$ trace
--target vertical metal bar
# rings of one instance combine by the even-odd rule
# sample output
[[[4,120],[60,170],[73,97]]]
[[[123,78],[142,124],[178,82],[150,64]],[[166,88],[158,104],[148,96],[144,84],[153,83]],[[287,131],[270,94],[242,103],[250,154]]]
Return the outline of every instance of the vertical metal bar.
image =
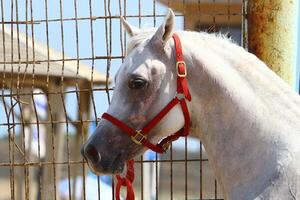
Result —
[[[187,157],[187,151],[188,153],[187,146],[187,137],[184,138],[185,142],[185,153],[184,157],[185,161],[184,163],[184,167],[185,171],[184,169],[185,175],[185,199],[187,200],[188,198],[188,175],[187,162],[188,164]]]
[[[231,35],[230,31],[231,21],[231,9],[230,4],[231,6],[231,0],[227,0],[227,32],[229,33],[229,37]]]
[[[141,28],[141,19],[142,21],[141,14],[141,0],[138,0],[138,18],[139,24],[139,28]]]
[[[89,0],[89,16],[90,26],[90,30],[91,44],[90,42],[92,57],[92,64],[91,68],[92,66],[91,77],[91,88],[93,88],[93,76],[95,64],[94,42],[93,29],[93,17],[92,4],[92,0]]]
[[[159,188],[158,183],[159,185],[158,174],[159,173],[158,170],[159,170],[158,163],[159,165],[158,160],[158,155],[159,154],[155,153],[156,157],[155,155],[155,186],[156,196],[156,200],[160,199],[159,198]]]
[[[98,200],[102,199],[101,198],[101,194],[100,196],[101,193],[100,182],[100,176],[97,176],[97,182],[98,188],[97,186],[98,192]],[[112,187],[113,187],[113,186],[112,185]],[[114,198],[113,197],[113,199],[114,199]]]
[[[171,142],[170,149],[170,199],[173,200],[174,197],[173,192],[174,192],[173,189],[173,146]]]
[[[65,119],[66,121],[66,137],[67,159],[67,170],[68,188],[68,194],[69,200],[72,200],[71,185],[71,174],[70,157],[70,147],[69,142],[70,144],[70,138],[68,121],[69,121],[67,116],[67,112],[64,104]],[[73,178],[73,185],[76,185],[77,180],[76,179],[76,178],[77,172]],[[74,186],[73,191],[75,190],[76,192],[76,186],[75,188]],[[63,99],[63,105],[65,101]],[[83,182],[84,185],[84,180],[82,180]],[[77,76],[77,74],[75,75]],[[77,79],[77,77],[75,78]]]
[[[6,117],[6,121],[8,125],[7,129],[8,135],[8,148],[9,146],[8,153],[9,163],[11,163],[11,152],[10,150],[11,146],[11,142],[10,137],[11,133],[9,116],[9,112],[5,103],[4,93],[6,84],[5,82],[6,78],[6,44],[5,46],[6,41],[5,32],[5,28],[4,23],[5,19],[4,15],[5,15],[4,11],[4,7],[3,0],[1,0],[1,18],[2,26],[1,24],[2,32],[2,39],[3,45],[2,43],[3,60],[4,62],[3,66],[2,93],[2,97],[4,108],[5,113]],[[12,175],[13,173],[12,165],[10,165],[9,168],[9,174],[10,180],[9,178],[10,190],[10,199],[14,199],[14,187]]]
[[[46,144],[46,159],[52,159],[52,175],[51,172],[50,166],[44,166],[43,173],[43,181],[40,194],[42,199],[47,199],[47,191],[46,190],[51,187],[51,179],[50,175],[56,176],[56,171],[55,166],[54,168],[56,158],[55,153],[55,128],[54,119],[55,117],[53,112],[54,108],[52,108],[52,106],[50,102],[51,100],[50,94],[48,92],[52,90],[53,88],[53,83],[50,83],[50,51],[49,32],[48,11],[48,0],[45,0],[45,10],[46,26],[46,30],[47,52],[47,75],[45,92],[47,95],[48,116],[48,120],[50,120],[50,125],[47,125]],[[53,198],[56,199],[56,194],[55,192]],[[53,185],[53,189],[55,190],[55,188]]]
[[[199,185],[199,189],[200,195],[199,193],[200,200],[204,199],[203,198],[203,184],[202,173],[203,167],[202,158],[203,154],[202,149],[202,142],[200,141],[199,140],[200,144],[200,166],[199,170],[200,176]],[[196,31],[202,31],[200,30],[201,24],[201,0],[198,0],[198,4],[199,20],[199,30]]]
[[[107,58],[108,56],[107,62],[106,79],[106,84],[105,82],[107,96],[109,103],[110,101],[110,97],[108,85],[110,83],[108,83],[110,75],[111,60],[110,56],[111,58],[111,35],[109,35],[111,32],[111,25],[110,4],[110,0],[108,0],[108,6],[107,4],[107,0],[104,0],[104,4],[105,10],[104,8],[105,14],[105,28],[106,40]],[[108,23],[107,16],[109,16],[109,25]],[[108,11],[108,15],[107,13]]]
[[[93,1],[89,0],[89,8],[90,26],[90,30],[91,44],[90,42],[92,57],[92,66],[91,77],[90,88],[93,88],[93,77],[95,65],[95,61],[94,56],[95,58],[94,44],[93,27],[93,23],[92,16],[93,18],[92,7],[92,2]],[[97,116],[95,104],[93,92],[91,90],[91,96],[93,108],[95,119],[97,119]],[[101,184],[98,177],[98,181],[99,191],[100,191],[100,184]],[[99,199],[101,198],[100,195],[101,197],[100,193],[98,195]],[[87,112],[86,114],[88,114]]]
[[[140,166],[141,174],[140,172],[141,176],[140,175],[141,179],[141,196],[140,194],[141,198],[140,196],[141,200],[145,199],[144,198],[144,175],[143,177],[144,171],[143,163],[144,159],[143,161],[143,156],[141,156],[141,162]]]
[[[214,197],[216,200],[218,196],[217,191],[217,181],[215,178],[214,182],[214,186],[215,190],[214,193]]]
[[[62,112],[63,112],[65,116],[65,120],[64,122],[66,126],[66,136],[67,158],[67,175],[69,181],[70,179],[70,164],[69,159],[70,155],[69,144],[69,124],[68,120],[66,107],[65,103],[65,99],[63,89],[63,83],[61,86],[61,94],[60,92],[61,101],[63,109]],[[63,141],[58,141],[58,144],[61,146],[58,146],[58,151],[57,153],[61,155],[59,160],[59,155],[58,158],[58,162],[62,162],[63,161],[64,149],[63,147],[65,146],[63,140],[64,142],[64,139],[63,132],[57,134],[61,134],[58,138],[62,140]],[[61,178],[62,178],[63,165],[57,165],[59,166],[57,170],[58,171],[57,182],[59,183]],[[69,199],[71,200],[71,193],[70,180],[68,185],[69,189],[68,191]],[[76,179],[75,179],[73,183],[76,183]],[[60,198],[60,197],[61,196],[57,197]],[[59,196],[59,191],[58,194]],[[63,30],[62,31],[63,33]]]
[[[64,93],[63,94],[64,88],[64,80],[65,60],[65,52],[64,35],[63,14],[63,9],[62,0],[59,1],[60,22],[61,41],[62,57],[62,64],[60,86],[60,94],[61,106],[63,110],[60,112],[63,112],[65,120],[67,131],[67,135],[68,133],[68,124],[66,111]],[[56,162],[62,162],[64,153],[63,154],[64,144],[64,133],[62,129],[58,129],[57,136],[57,144],[56,148],[57,148],[56,152],[57,158]],[[54,193],[56,197],[57,195],[57,199],[60,199],[59,192],[57,192],[58,184],[62,176],[62,174],[63,166],[54,164],[54,168],[56,168],[56,173],[54,177]],[[63,116],[57,116],[57,120],[63,120]],[[56,125],[59,126],[61,125]]]
[[[255,54],[269,66],[274,71],[293,87],[295,87],[296,81],[295,73],[296,63],[297,33],[294,27],[297,27],[297,12],[298,0],[291,0],[287,2],[283,0],[248,0],[248,26],[249,50]]]
[[[247,35],[248,37],[247,30],[247,0],[243,0],[242,7],[242,46],[246,49],[248,49],[248,39]]]
[[[216,13],[215,15],[216,11],[215,7],[213,7],[213,32],[216,32],[217,31],[216,18]],[[216,0],[213,0],[213,4],[217,3],[216,2]]]
[[[107,4],[107,0],[104,0],[104,11],[105,17],[109,16],[109,24],[107,18],[105,18],[105,25],[106,51],[108,59],[107,58],[106,74],[105,91],[106,89],[107,99],[110,104],[110,95],[108,86],[109,82],[110,72],[111,62],[111,58],[112,47],[111,49],[112,44],[112,40],[111,36],[112,32],[111,15],[111,9],[110,0],[108,0],[108,2]],[[115,198],[114,193],[114,180],[112,176],[112,195],[113,199]],[[99,180],[98,181],[99,183]]]
[[[14,165],[15,161],[15,149],[13,144],[15,144],[15,127],[13,124],[12,129],[11,127],[12,133],[12,135],[10,131],[9,139],[12,140],[11,147],[10,145],[10,150],[12,150],[11,156],[12,170],[13,188],[13,196],[16,197],[14,196],[15,190],[14,191],[15,185],[14,181],[15,177],[15,169]],[[11,64],[11,78],[10,82],[11,86],[10,95],[10,101],[11,107],[10,105],[9,117],[8,115],[9,119],[11,114],[12,122],[14,125],[15,124],[14,111],[14,104],[12,96],[12,90],[14,86],[13,81],[13,72],[14,74],[13,64]],[[12,0],[11,2],[11,6],[10,11],[11,17],[11,21],[14,21],[13,12],[14,14],[14,5]],[[14,58],[14,53],[13,42],[12,42],[11,43],[11,62],[13,62]],[[11,29],[10,33],[11,35],[10,39],[13,41],[13,35],[14,31],[13,28],[13,24],[11,24]],[[16,192],[20,192],[21,194],[21,190]]]
[[[85,140],[83,128],[83,117],[81,112],[80,111],[81,99],[80,101],[79,81],[79,77],[78,79],[79,74],[79,70],[80,66],[79,61],[79,35],[78,16],[77,0],[73,0],[74,6],[75,25],[76,43],[76,75],[75,92],[77,101],[78,111],[78,117],[80,121],[81,126],[76,126],[76,130],[77,134],[81,133],[81,145],[83,144]],[[82,195],[84,200],[86,199],[86,182],[85,165],[83,157],[82,159],[83,163],[82,164],[82,175],[83,187],[83,191]],[[76,184],[77,170],[75,170],[73,178],[73,188],[72,193],[73,191],[73,197],[76,198]],[[69,177],[69,191],[71,182]],[[100,194],[100,190],[99,193],[97,194]],[[95,118],[96,120],[96,115]],[[97,124],[97,119],[96,122]]]
[[[45,6],[45,10],[46,30],[46,36],[47,56],[47,74],[45,91],[47,99],[48,115],[48,120],[50,120],[51,124],[47,126],[46,143],[46,152],[45,159],[50,159],[51,156],[54,163],[55,158],[53,144],[54,146],[54,127],[53,120],[52,107],[50,103],[50,98],[48,93],[50,89],[51,88],[49,84],[50,82],[50,52],[49,45],[50,47],[49,36],[49,32],[48,11],[48,0],[44,1]],[[47,188],[51,186],[49,185],[51,180],[49,176],[48,172],[50,172],[50,168],[49,170],[47,169],[51,167],[49,166],[43,166],[42,171],[41,169],[39,173],[42,175],[42,182],[39,189],[39,194],[41,199],[47,199]],[[50,148],[50,141],[51,143],[52,148],[51,146]]]
[[[124,32],[124,48],[125,52],[124,55],[127,55],[127,51],[126,53],[127,49],[127,45],[126,34],[127,34],[125,30]],[[124,12],[122,13],[124,13],[124,17],[126,20],[127,10],[127,0],[124,0],[124,10],[123,8]]]
[[[200,140],[200,170],[199,168],[200,172],[200,185],[199,183],[200,187],[200,200],[204,199],[203,198],[203,160],[202,162],[203,158],[203,154],[202,147],[203,149],[202,143]]]
[[[34,90],[35,71],[35,46],[34,39],[35,41],[34,32],[34,25],[33,23],[31,24],[32,48],[32,58],[33,62],[32,66],[32,87],[31,92],[35,91]],[[28,183],[29,175],[29,171],[28,166],[23,167],[25,168],[25,175],[25,192],[26,190],[25,195],[26,193],[25,197],[27,196],[26,200],[27,199],[29,199],[29,196],[26,195],[29,195],[29,181]],[[32,0],[30,0],[30,18],[31,22],[33,22],[33,11]],[[26,160],[26,154],[25,141],[24,142],[24,160]],[[39,116],[36,116],[36,120],[38,117]],[[33,94],[32,96],[32,101],[33,99]],[[30,154],[28,157],[30,158]],[[28,57],[28,52],[27,55]],[[28,58],[27,56],[26,58]],[[32,109],[31,107],[30,109]],[[31,134],[33,134],[32,132]],[[25,136],[24,139],[25,140]],[[27,66],[28,68],[28,65]],[[29,151],[30,153],[30,150]]]
[[[91,41],[92,59],[92,64],[91,75],[90,86],[91,90],[94,86],[93,80],[94,78],[95,64],[95,55],[94,44],[93,27],[93,21],[92,4],[92,0],[89,0],[89,5],[90,29]],[[90,93],[90,98],[91,96],[92,103],[94,114],[95,119],[97,119],[97,113],[96,108],[94,95],[92,90]],[[87,127],[85,127],[86,132],[88,131]],[[88,111],[87,109],[86,113]],[[88,113],[87,114],[88,116]]]
[[[31,29],[32,45],[32,59],[33,61],[32,66],[33,64],[32,71],[33,69],[32,74],[32,90],[33,90],[35,86],[34,87],[35,77],[35,44],[34,29],[34,23],[32,23],[33,21],[33,11],[32,0],[30,0],[30,13]]]
[[[71,196],[70,176],[69,149],[69,130],[67,113],[65,105],[65,98],[63,94],[64,86],[63,80],[64,76],[64,70],[65,46],[64,42],[63,13],[62,1],[60,1],[60,20],[61,28],[62,48],[62,59],[63,61],[62,65],[61,84],[61,94],[60,94],[63,110],[64,111],[67,135],[67,149],[68,167],[68,171],[69,189],[68,193],[69,195],[69,199],[71,199],[72,195]],[[64,143],[63,132],[61,132],[59,137],[60,138],[58,139],[63,141],[58,141],[58,154],[62,154],[63,150]],[[73,195],[75,199],[76,197],[76,190],[77,178],[76,180],[77,174],[77,166],[75,166],[75,172],[73,178]],[[58,170],[58,174],[57,178],[59,182],[60,181],[62,169],[62,166],[59,166]],[[62,155],[61,158],[58,158],[58,161],[62,160]],[[79,141],[76,141],[76,145],[77,143]],[[75,75],[78,76],[78,74]],[[77,156],[74,157],[77,158]],[[83,183],[85,183],[84,180]]]
[[[119,33],[120,39],[120,47],[122,59],[122,63],[123,62],[124,52],[123,39],[122,28],[122,24],[120,19],[119,24],[120,33],[119,31],[120,35]],[[119,0],[119,13],[121,19],[122,13],[122,4],[121,0]]]
[[[34,177],[34,174],[32,174],[33,179],[38,181],[37,185],[38,184],[37,186],[39,189],[40,190],[35,193],[38,194],[39,197],[42,197],[38,193],[42,191],[40,189],[42,181],[41,180],[41,157],[40,153],[41,147],[40,139],[41,141],[40,134],[40,122],[38,114],[34,97],[34,94],[32,93],[31,97],[33,105],[33,109],[35,114],[37,130],[38,149],[38,164],[39,162],[38,168],[38,174],[39,174],[38,178]],[[21,114],[21,116],[23,122],[23,118]],[[24,150],[25,152],[25,149]]]
[[[49,42],[49,30],[48,13],[48,0],[44,0],[44,4],[45,10],[44,9],[45,15],[46,24],[45,22],[46,30],[46,38],[47,54],[47,71],[46,86],[47,91],[49,87],[49,82],[50,76],[49,71],[50,73],[50,59]],[[50,106],[49,103],[48,103],[48,107]],[[48,100],[46,101],[48,102]]]
[[[1,0],[1,12],[2,30],[2,37],[3,45],[2,43],[3,51],[4,70],[2,84],[2,95],[5,113],[6,115],[6,119],[8,126],[8,153],[9,163],[12,163],[11,149],[11,135],[10,116],[10,112],[5,105],[4,90],[4,89],[6,85],[5,81],[6,79],[6,48],[5,44],[6,42],[5,31],[5,27],[3,22],[5,21],[4,12],[4,7],[3,0]],[[9,167],[10,186],[10,199],[13,200],[14,198],[14,185],[13,168],[12,164]]]
[[[26,23],[26,45],[25,43],[26,47],[26,62],[28,62],[29,58],[28,39],[28,26]],[[29,16],[28,15],[28,0],[26,0],[25,7],[26,11],[25,12],[26,21],[27,21]],[[25,138],[25,132],[23,129],[23,135],[22,133],[23,141],[23,145],[22,143],[24,151],[26,154],[25,140],[24,142]],[[23,168],[25,168],[24,171],[25,177],[28,177],[26,175],[26,167]],[[25,71],[27,71],[28,65],[29,64],[26,64]],[[25,80],[25,73],[23,76],[23,80]],[[26,186],[26,178],[25,179],[25,188]],[[21,198],[22,198],[22,196],[18,197]],[[12,43],[14,42],[12,41],[11,41]],[[23,86],[22,84],[21,88]],[[24,157],[25,159],[25,154]],[[23,118],[22,119],[23,121]]]
[[[51,124],[51,127],[49,127],[49,128],[51,135],[52,136],[48,136],[49,132],[46,137],[49,137],[51,141],[51,148],[50,147],[46,148],[46,158],[52,158],[52,170],[54,178],[55,176],[55,167],[54,169],[55,161],[55,130],[54,126],[55,126],[54,122],[54,118],[52,110],[53,110],[51,105],[50,102],[50,97],[48,93],[47,95],[48,110]],[[44,190],[42,191],[43,199],[47,199],[48,195],[47,190],[48,187],[50,187],[51,179],[49,176],[47,168],[49,166],[44,166],[43,175],[43,184]],[[50,85],[48,85],[47,90],[47,92],[49,92],[49,89],[53,89],[54,88]],[[47,140],[46,142],[47,146],[49,146],[48,139],[45,140]],[[53,198],[56,199],[56,195],[54,194]],[[49,53],[49,48],[47,49],[48,53]],[[50,148],[52,150],[50,151],[49,152]],[[50,62],[49,60],[48,63]],[[50,154],[51,151],[51,154],[50,156]]]
[[[17,47],[18,59],[19,63],[21,61],[20,46],[19,28],[19,24],[18,9],[18,2],[19,1],[15,0],[16,10],[16,21],[15,19],[16,23],[17,37]],[[18,64],[17,81],[16,88],[17,86],[17,97],[19,97],[20,84],[20,64]]]
[[[20,64],[18,64],[17,78],[17,82],[16,89],[17,96],[15,99],[19,106],[20,115],[21,123],[21,134],[23,138],[22,139],[23,155],[23,159],[24,165],[26,162],[26,157],[25,136],[25,125],[23,115],[22,105],[20,103],[20,94],[19,96],[20,90],[20,81],[19,83],[20,77]],[[25,198],[24,196],[25,199],[29,199],[29,171],[28,166],[24,166],[24,176],[21,174],[21,170],[17,170],[17,178],[20,180],[17,182],[18,194],[19,194],[18,198],[23,198],[23,188],[22,177],[24,177],[25,193],[24,192]],[[21,59],[20,50],[20,45],[19,30],[19,26],[18,21],[19,23],[18,6],[18,2],[19,1],[15,0],[15,15],[16,19],[15,20],[16,24],[17,38],[17,56],[19,63]],[[11,43],[14,44],[14,42],[12,39]]]

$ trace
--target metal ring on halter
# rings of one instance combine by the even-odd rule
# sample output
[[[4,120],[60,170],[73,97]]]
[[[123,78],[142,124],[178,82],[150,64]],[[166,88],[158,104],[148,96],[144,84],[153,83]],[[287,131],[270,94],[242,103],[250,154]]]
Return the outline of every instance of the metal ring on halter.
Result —
[[[186,77],[187,76],[187,72],[186,65],[184,61],[177,61],[176,64],[177,76],[180,77]],[[179,70],[179,65],[184,65],[184,71],[182,74]]]
[[[179,100],[187,98],[185,96],[185,94],[181,93],[177,93],[176,91],[175,98],[177,98]]]

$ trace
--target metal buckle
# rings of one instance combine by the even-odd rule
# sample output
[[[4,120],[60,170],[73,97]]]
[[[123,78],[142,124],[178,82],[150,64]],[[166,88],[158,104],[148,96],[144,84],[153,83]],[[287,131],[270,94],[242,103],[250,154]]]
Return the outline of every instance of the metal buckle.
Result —
[[[143,144],[142,143],[146,138],[146,136],[142,134],[142,130],[136,130],[135,132],[137,133],[133,136],[131,136],[131,140],[135,143],[139,145]]]
[[[185,96],[185,94],[181,93],[177,93],[176,91],[175,98],[177,98],[179,100],[187,98]]]
[[[162,147],[165,152],[169,149],[170,145],[170,142],[168,142],[164,144],[163,143]]]
[[[187,76],[187,72],[186,65],[184,61],[177,61],[176,64],[177,76],[180,77],[186,77]],[[179,72],[178,68],[180,64],[184,65],[184,73],[183,74],[179,73]]]

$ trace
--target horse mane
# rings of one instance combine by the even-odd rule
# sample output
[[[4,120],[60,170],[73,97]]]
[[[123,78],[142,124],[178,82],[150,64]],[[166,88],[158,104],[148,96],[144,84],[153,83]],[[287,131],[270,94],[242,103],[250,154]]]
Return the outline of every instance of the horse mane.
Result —
[[[186,31],[175,31],[182,34],[189,34],[189,36],[193,37],[194,40],[205,40],[208,42],[214,42],[218,43],[223,46],[226,45],[226,46],[230,46],[234,43],[237,47],[238,46],[235,41],[228,37],[228,33],[210,33],[204,32]],[[134,36],[130,37],[128,42],[127,45],[127,55],[136,47],[142,44],[153,36],[157,29],[158,28],[145,28],[147,29],[142,29],[140,33]]]

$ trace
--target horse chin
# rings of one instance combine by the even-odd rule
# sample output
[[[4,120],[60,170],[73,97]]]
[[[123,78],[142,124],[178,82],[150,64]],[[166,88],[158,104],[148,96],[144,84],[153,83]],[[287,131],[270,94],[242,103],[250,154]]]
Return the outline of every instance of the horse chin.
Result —
[[[90,169],[93,173],[99,176],[102,175],[109,175],[120,174],[124,172],[125,166],[125,162],[113,162],[111,166],[111,167],[104,168],[100,165],[95,165],[89,162],[87,162]]]

